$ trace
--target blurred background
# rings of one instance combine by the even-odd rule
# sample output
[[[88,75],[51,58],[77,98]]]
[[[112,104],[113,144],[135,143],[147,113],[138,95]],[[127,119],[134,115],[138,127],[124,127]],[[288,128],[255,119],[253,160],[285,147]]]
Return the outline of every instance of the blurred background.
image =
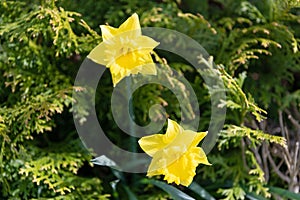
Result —
[[[300,175],[300,55],[299,51],[300,33],[300,0],[118,0],[114,1],[72,0],[26,0],[14,1],[2,0],[0,4],[0,149],[0,199],[119,199],[124,200],[147,199],[152,200],[175,199],[259,199],[299,199]],[[89,112],[87,107],[72,108],[72,103],[76,103],[72,97],[73,91],[82,92],[86,88],[72,87],[79,67],[90,51],[102,41],[99,25],[106,24],[117,27],[134,13],[138,13],[142,27],[161,27],[176,30],[189,36],[201,44],[213,58],[219,76],[224,82],[227,98],[221,106],[227,106],[226,120],[215,147],[208,155],[211,167],[200,165],[197,169],[197,173],[191,186],[187,187],[166,184],[161,177],[149,179],[143,174],[131,174],[121,172],[104,165],[94,165],[91,161],[94,157],[93,153],[87,150],[77,134],[73,120],[73,115],[83,123],[88,120]],[[172,92],[163,86],[156,84],[148,84],[134,92],[132,102],[136,124],[143,125],[149,123],[148,111],[152,104],[161,104],[165,109],[168,117],[180,121],[181,115],[180,104]],[[141,152],[136,142],[138,138],[132,138],[122,132],[114,122],[110,105],[113,88],[110,73],[106,70],[97,88],[96,105],[98,119],[107,136],[118,146],[132,151]],[[174,69],[188,80],[197,95],[201,112],[199,131],[207,131],[209,124],[211,115],[211,103],[208,89],[199,73],[183,59],[170,53],[157,51],[158,57],[154,60]],[[159,119],[161,113],[156,113]]]

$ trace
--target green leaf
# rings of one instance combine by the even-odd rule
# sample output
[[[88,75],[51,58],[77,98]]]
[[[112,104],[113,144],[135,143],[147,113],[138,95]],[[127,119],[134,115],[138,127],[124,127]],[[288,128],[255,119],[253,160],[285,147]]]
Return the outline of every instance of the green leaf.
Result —
[[[134,193],[129,189],[130,188],[125,185],[123,183],[122,186],[126,192],[128,196],[129,200],[138,200],[138,199]]]
[[[144,182],[152,184],[160,188],[169,194],[172,198],[172,199],[177,200],[195,200],[194,198],[190,196],[176,188],[163,182],[155,180],[150,179],[148,180],[144,180]]]
[[[92,163],[98,165],[102,166],[106,166],[110,168],[114,176],[120,180],[126,183],[125,178],[120,167],[111,159],[104,155],[102,155],[100,156],[95,158],[91,160]]]
[[[246,197],[251,200],[268,200],[262,196],[256,194],[252,192],[248,193],[247,191]]]
[[[269,191],[272,193],[274,193],[280,195],[281,197],[285,197],[289,199],[300,199],[300,194],[297,194],[287,190],[277,187],[271,187],[273,186],[269,187]]]
[[[203,188],[198,184],[196,182],[192,182],[192,183],[189,187],[189,189],[196,193],[197,194],[204,199],[209,200],[214,200],[216,199],[212,196]]]

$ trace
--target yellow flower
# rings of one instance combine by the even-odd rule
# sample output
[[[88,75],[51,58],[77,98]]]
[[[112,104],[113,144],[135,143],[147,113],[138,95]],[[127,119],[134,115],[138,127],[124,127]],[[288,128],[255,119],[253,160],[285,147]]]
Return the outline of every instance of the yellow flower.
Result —
[[[174,121],[168,119],[168,125],[167,130],[165,134],[156,134],[148,136],[142,137],[138,142],[141,147],[147,154],[153,158],[148,169],[147,176],[164,175],[164,179],[169,183],[175,182],[177,185],[181,184],[185,186],[190,185],[196,173],[195,172],[196,168],[200,163],[208,165],[212,165],[208,161],[204,151],[199,147],[197,147],[198,143],[206,136],[206,132],[196,132],[189,130],[185,130],[179,125]]]
[[[138,15],[135,13],[124,22],[119,28],[115,28],[107,25],[102,25],[100,26],[102,33],[103,42],[93,49],[87,57],[97,63],[104,65],[110,69],[114,86],[122,79],[126,76],[139,73],[152,75],[156,75],[156,67],[151,57],[150,53],[159,43],[153,40],[152,38],[142,35]]]

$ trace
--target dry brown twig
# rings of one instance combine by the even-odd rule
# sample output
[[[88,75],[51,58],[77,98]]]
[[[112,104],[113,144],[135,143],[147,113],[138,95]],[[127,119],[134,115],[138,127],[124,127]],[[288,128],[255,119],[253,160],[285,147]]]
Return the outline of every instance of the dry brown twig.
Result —
[[[273,124],[268,120],[258,123],[253,120],[251,124],[252,127],[272,134],[276,134],[280,133],[282,137],[286,138],[287,144],[285,147],[275,144],[270,144],[264,141],[259,147],[251,149],[255,156],[259,164],[263,170],[265,174],[265,180],[269,182],[272,177],[270,177],[272,169],[277,175],[280,179],[287,183],[289,190],[296,193],[299,193],[300,187],[300,122],[300,118],[300,114],[298,110],[296,114],[294,109],[290,111],[286,109],[284,112],[280,111],[278,113],[279,124]]]

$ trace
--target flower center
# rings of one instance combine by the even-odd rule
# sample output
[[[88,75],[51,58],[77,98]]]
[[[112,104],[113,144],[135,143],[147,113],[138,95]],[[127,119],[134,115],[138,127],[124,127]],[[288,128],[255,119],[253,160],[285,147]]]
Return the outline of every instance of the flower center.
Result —
[[[118,53],[118,55],[123,55],[123,56],[131,52],[132,52],[132,48],[128,47],[121,47],[121,48]]]

